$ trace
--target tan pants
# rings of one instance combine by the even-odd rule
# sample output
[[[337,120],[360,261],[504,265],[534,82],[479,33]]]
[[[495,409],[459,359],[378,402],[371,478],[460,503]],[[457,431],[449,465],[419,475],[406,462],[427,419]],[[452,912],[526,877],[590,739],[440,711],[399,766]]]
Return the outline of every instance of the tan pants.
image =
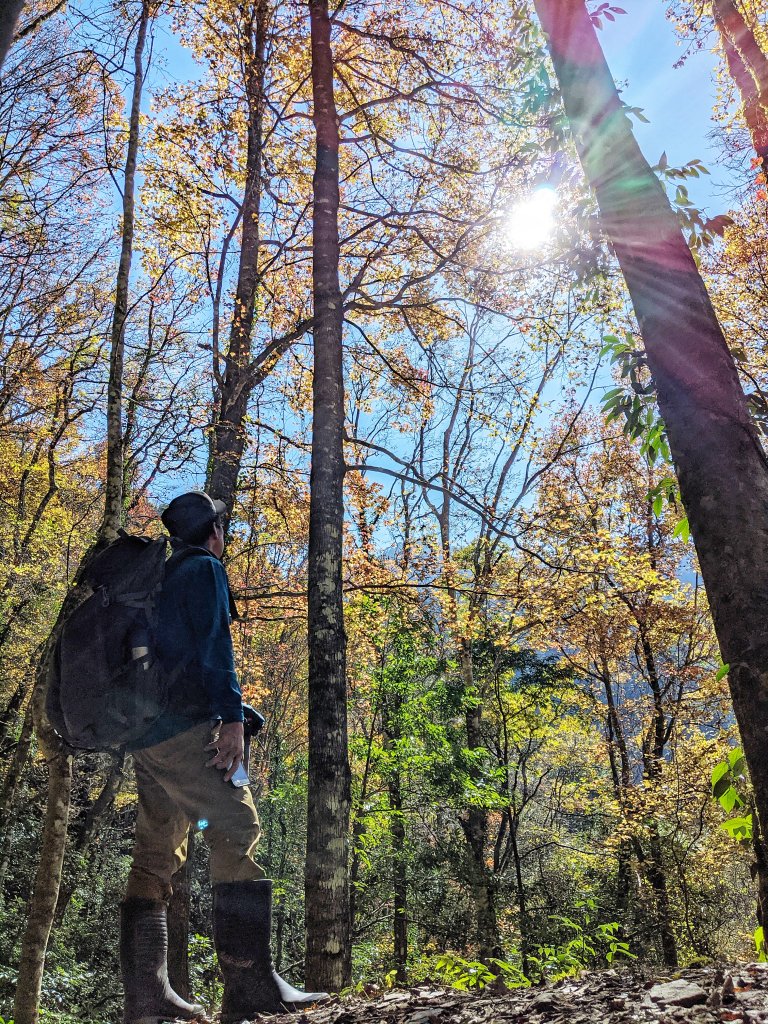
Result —
[[[146,749],[133,753],[139,800],[133,861],[127,884],[126,898],[169,899],[172,876],[186,860],[189,824],[201,831],[210,848],[210,874],[213,883],[264,878],[264,872],[253,857],[260,837],[260,825],[249,787],[237,788],[224,780],[222,771],[204,766],[211,755],[203,749],[211,738],[211,725],[204,723]]]

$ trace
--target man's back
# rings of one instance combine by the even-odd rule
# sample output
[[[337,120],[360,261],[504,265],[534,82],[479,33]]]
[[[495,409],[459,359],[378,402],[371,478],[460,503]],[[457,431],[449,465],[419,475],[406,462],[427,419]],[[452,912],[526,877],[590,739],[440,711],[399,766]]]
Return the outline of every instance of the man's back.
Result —
[[[166,711],[132,749],[140,749],[153,745],[211,718],[221,716],[224,721],[239,721],[241,717],[241,697],[235,669],[230,629],[230,598],[225,569],[217,558],[203,547],[188,547],[176,553],[169,563],[163,588],[158,597],[156,640],[157,651],[167,672],[171,672],[180,664],[185,663],[185,667],[172,686]]]

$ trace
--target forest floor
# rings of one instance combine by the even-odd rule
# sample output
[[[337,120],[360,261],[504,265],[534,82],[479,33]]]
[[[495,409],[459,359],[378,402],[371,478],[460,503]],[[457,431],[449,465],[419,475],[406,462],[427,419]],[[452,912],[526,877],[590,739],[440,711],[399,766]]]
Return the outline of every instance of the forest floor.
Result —
[[[510,990],[486,988],[481,991],[464,992],[427,985],[335,1000],[306,1013],[291,1014],[280,1018],[281,1024],[471,1024],[710,1024],[724,1022],[768,1022],[768,963],[689,968],[672,974],[650,974],[638,969],[608,970],[531,988]],[[271,1018],[255,1018],[261,1022]]]

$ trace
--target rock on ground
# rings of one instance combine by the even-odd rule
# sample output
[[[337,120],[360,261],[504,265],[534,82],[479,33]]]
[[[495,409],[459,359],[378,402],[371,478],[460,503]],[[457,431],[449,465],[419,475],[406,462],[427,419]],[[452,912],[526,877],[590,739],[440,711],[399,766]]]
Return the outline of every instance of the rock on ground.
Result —
[[[768,1023],[768,963],[686,969],[673,975],[652,977],[637,970],[609,970],[528,989],[487,988],[478,992],[462,992],[425,985],[403,990],[373,991],[368,995],[336,999],[307,1012],[280,1016],[279,1024],[721,1024],[725,1022]],[[256,1016],[257,1023],[276,1019]]]

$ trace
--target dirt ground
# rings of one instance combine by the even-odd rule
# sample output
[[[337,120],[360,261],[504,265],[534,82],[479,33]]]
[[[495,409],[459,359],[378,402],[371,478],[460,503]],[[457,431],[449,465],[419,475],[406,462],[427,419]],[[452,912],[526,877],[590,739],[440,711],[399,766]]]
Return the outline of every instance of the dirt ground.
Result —
[[[478,992],[463,992],[424,985],[404,990],[392,990],[333,1000],[308,1012],[280,1016],[281,1024],[460,1024],[657,1024],[710,1024],[714,1022],[768,1022],[768,964],[743,964],[691,968],[671,975],[648,975],[639,970],[607,970],[533,988],[509,990],[487,988]],[[257,1022],[276,1018],[256,1017]]]

